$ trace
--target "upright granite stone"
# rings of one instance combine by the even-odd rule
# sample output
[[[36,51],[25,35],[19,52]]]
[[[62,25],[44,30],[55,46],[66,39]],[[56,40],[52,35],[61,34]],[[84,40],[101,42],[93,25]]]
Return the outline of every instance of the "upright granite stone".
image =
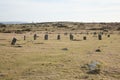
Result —
[[[86,40],[88,38],[85,36],[84,35],[83,40]]]
[[[26,40],[26,36],[24,34],[24,40]]]
[[[48,40],[48,34],[45,34],[44,39],[44,40]]]
[[[61,39],[60,35],[57,35],[57,40],[60,40]]]
[[[70,33],[70,40],[73,40],[74,36]]]
[[[37,38],[37,34],[33,34],[35,35],[33,36],[35,41]]]
[[[12,39],[11,45],[15,45],[17,40],[15,37]]]
[[[106,36],[109,37],[110,37],[110,35]]]
[[[102,35],[100,34],[98,34],[98,40],[102,40]]]

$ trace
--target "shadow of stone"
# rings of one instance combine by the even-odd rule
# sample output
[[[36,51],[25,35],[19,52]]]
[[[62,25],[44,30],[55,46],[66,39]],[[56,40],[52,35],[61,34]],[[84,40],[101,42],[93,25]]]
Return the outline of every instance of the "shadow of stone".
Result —
[[[64,48],[61,50],[68,51],[68,48]]]

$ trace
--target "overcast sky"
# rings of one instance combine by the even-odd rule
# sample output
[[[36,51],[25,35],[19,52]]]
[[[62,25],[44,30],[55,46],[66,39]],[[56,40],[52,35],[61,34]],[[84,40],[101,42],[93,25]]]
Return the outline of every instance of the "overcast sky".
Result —
[[[60,21],[66,21],[83,22],[120,22],[120,0],[0,0],[0,21],[17,21],[34,22],[43,22]]]

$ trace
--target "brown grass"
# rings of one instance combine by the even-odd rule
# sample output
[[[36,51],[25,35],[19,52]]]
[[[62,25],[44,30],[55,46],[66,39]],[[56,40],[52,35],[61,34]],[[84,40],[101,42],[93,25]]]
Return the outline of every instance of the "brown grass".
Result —
[[[0,33],[0,80],[119,80],[120,78],[120,36],[117,34],[112,34],[110,38],[108,38],[104,35],[102,40],[101,41],[91,35],[85,35],[87,36],[87,40],[86,41],[82,40],[84,35],[79,34],[75,35],[74,34],[75,39],[78,39],[78,41],[70,41],[69,39],[69,35],[67,35],[61,34],[61,40],[57,40],[56,38],[57,34],[49,34],[49,40],[45,41],[43,38],[45,34],[38,32],[36,32],[39,36],[37,40],[33,41],[33,33],[29,32],[31,33],[22,34],[18,34],[10,33],[11,34],[4,33]],[[91,62],[92,61],[98,61],[102,64],[101,67],[101,73],[99,74],[87,74],[87,70],[86,70],[81,67]],[[12,46],[11,47],[10,42],[14,36],[18,39],[16,46]],[[27,40],[25,42],[23,39],[24,34],[25,35],[27,36]],[[101,52],[95,52],[96,49],[100,48]],[[63,48],[67,48],[69,50],[62,50]],[[21,47],[17,47],[18,45],[23,46]]]

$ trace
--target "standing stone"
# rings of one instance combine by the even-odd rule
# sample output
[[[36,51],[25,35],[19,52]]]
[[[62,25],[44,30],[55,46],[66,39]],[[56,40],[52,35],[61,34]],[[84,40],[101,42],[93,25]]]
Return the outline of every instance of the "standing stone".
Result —
[[[98,33],[94,32],[94,34],[93,32],[94,36]]]
[[[24,40],[26,40],[26,36],[24,34]]]
[[[33,36],[35,41],[37,38],[37,34],[33,34],[35,35]]]
[[[100,33],[98,36],[98,40],[102,40],[102,35]]]
[[[12,39],[11,45],[15,45],[17,40],[15,37]]]
[[[60,40],[60,35],[58,35],[57,38],[57,40]]]
[[[85,35],[83,38],[83,40],[86,40],[87,39]]]
[[[106,36],[109,37],[110,37],[110,35]]]
[[[44,39],[44,40],[48,40],[48,34],[45,34]]]
[[[70,40],[73,40],[73,36],[74,35],[70,34]]]

